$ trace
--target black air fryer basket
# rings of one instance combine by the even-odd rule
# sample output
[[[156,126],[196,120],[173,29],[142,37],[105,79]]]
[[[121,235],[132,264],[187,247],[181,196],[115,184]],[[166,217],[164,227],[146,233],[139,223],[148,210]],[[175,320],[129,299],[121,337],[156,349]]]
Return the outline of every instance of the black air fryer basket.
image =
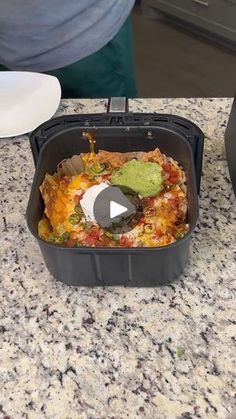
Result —
[[[200,186],[202,157],[204,137],[202,131],[193,123],[181,117],[163,114],[149,114],[120,112],[118,108],[104,114],[72,115],[56,118],[42,125],[31,134],[30,141],[36,169],[27,211],[27,221],[30,231],[37,239],[47,267],[51,274],[57,279],[69,285],[85,286],[110,285],[145,286],[156,286],[170,282],[177,278],[182,272],[189,258],[189,251],[191,236],[198,218],[198,194]],[[46,172],[53,174],[59,162],[64,159],[88,150],[88,143],[82,136],[82,132],[87,129],[94,130],[96,137],[96,148],[123,152],[132,151],[148,151],[159,147],[162,152],[178,161],[185,171],[187,180],[188,198],[188,222],[190,226],[190,230],[186,236],[172,244],[158,248],[97,248],[92,247],[70,248],[54,245],[39,238],[37,232],[38,223],[42,216],[44,207],[39,188],[44,178]]]

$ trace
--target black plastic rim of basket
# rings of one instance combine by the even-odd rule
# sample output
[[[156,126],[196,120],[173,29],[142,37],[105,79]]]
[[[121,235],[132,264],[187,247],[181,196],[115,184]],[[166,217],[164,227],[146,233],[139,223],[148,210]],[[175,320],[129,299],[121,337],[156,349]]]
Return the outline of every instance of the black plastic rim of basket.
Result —
[[[159,127],[168,128],[184,136],[184,137],[189,143],[192,149],[195,165],[198,193],[200,193],[200,187],[202,167],[204,140],[204,134],[198,126],[192,122],[182,117],[174,115],[153,113],[154,114],[142,113],[120,113],[104,113],[102,114],[76,114],[57,117],[41,125],[32,132],[29,138],[35,166],[36,166],[39,154],[42,147],[51,136],[70,128],[77,127],[84,129],[115,127],[152,128]]]

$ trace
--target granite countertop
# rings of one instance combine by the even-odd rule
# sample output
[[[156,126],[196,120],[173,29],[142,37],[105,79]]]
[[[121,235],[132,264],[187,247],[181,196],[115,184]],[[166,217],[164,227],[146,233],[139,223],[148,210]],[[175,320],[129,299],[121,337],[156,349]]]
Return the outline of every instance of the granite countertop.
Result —
[[[29,233],[25,220],[25,213],[34,171],[34,167],[27,136],[0,140],[1,177],[0,242],[1,267],[0,276],[0,418],[101,419],[146,418],[150,419],[195,418],[236,418],[236,332],[235,308],[236,290],[236,268],[234,253],[236,249],[235,230],[235,199],[229,179],[224,149],[224,131],[233,99],[216,99],[152,99],[130,101],[130,109],[134,111],[169,112],[187,117],[199,125],[206,134],[200,207],[200,218],[191,246],[191,261],[178,283],[160,288],[139,289],[118,287],[112,288],[73,288],[55,281],[46,269],[36,241]],[[57,115],[84,112],[101,112],[105,110],[106,100],[63,100]]]

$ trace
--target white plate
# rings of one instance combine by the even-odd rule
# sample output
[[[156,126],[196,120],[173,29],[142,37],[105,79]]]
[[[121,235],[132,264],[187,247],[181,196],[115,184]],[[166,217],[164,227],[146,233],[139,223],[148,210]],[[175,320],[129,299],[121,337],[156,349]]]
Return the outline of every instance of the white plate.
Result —
[[[15,136],[27,133],[33,130],[42,123],[50,119],[54,114],[58,108],[61,97],[61,89],[59,81],[56,77],[38,73],[30,72],[26,72],[0,71],[0,138]]]

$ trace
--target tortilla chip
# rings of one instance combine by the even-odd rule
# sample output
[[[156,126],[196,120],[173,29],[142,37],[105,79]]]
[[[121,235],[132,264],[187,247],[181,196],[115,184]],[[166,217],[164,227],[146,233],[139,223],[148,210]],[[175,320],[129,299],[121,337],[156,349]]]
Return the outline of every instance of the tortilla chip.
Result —
[[[70,158],[66,159],[65,159],[58,164],[57,169],[58,174],[61,176],[65,175],[70,176],[76,175],[81,173],[84,169],[84,164],[82,159],[79,155],[75,155]]]

